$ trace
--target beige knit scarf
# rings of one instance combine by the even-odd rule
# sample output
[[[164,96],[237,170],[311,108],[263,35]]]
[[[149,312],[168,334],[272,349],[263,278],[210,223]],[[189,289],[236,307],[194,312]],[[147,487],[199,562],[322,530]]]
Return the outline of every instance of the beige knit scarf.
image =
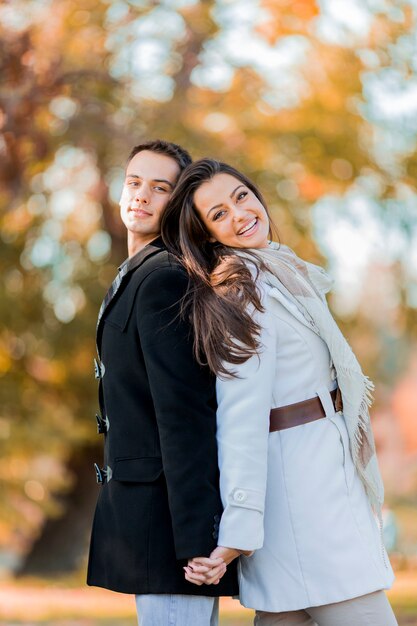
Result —
[[[237,251],[238,255],[252,262],[256,256],[267,270],[262,272],[262,276],[268,284],[277,289],[296,306],[308,324],[326,343],[337,374],[337,378],[343,401],[343,413],[347,428],[353,461],[365,488],[372,507],[380,520],[384,493],[382,481],[379,471],[369,413],[374,385],[364,374],[351,348],[333,318],[327,305],[325,295],[330,289],[332,282],[330,278],[322,268],[302,260],[289,247],[271,242],[268,248],[258,249],[251,249],[249,255],[242,250]]]

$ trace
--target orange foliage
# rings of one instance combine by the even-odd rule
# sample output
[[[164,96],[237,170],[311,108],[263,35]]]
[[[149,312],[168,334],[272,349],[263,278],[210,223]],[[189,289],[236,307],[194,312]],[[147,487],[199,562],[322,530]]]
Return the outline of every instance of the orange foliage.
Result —
[[[260,4],[262,9],[266,11],[266,18],[257,26],[256,31],[272,45],[276,42],[278,38],[287,35],[306,32],[308,28],[310,20],[317,16],[319,12],[318,6],[315,0],[296,0],[292,1],[286,0],[262,0]]]
[[[413,359],[409,371],[398,384],[395,389],[392,398],[392,409],[399,425],[403,438],[406,454],[417,454],[417,359]]]
[[[39,356],[33,356],[27,361],[26,368],[29,374],[38,381],[54,384],[61,384],[66,378],[66,371],[64,363],[54,360],[47,359]]]

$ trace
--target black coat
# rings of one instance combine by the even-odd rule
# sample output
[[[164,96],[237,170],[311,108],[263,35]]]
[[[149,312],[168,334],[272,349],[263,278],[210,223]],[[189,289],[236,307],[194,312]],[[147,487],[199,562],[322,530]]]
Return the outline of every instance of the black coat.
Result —
[[[190,326],[180,315],[180,301],[187,287],[187,277],[182,267],[165,250],[161,240],[157,239],[129,260],[119,286],[114,296],[111,288],[102,306],[97,332],[98,361],[95,374],[99,377],[100,430],[105,431],[104,468],[97,469],[101,485],[93,525],[89,558],[87,584],[133,594],[168,593],[217,596],[237,594],[236,567],[231,564],[219,585],[197,586],[185,581],[182,567],[189,557],[208,555],[215,548],[222,507],[219,493],[216,437],[216,406],[214,377],[194,361]]]

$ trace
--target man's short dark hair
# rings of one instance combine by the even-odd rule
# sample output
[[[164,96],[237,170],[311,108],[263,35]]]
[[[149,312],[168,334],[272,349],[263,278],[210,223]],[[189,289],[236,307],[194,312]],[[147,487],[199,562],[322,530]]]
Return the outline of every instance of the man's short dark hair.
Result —
[[[145,150],[165,155],[175,160],[179,166],[181,173],[188,165],[192,163],[192,159],[187,150],[177,144],[158,139],[156,140],[152,140],[139,144],[133,148],[127,160],[126,167],[134,156],[138,153]]]

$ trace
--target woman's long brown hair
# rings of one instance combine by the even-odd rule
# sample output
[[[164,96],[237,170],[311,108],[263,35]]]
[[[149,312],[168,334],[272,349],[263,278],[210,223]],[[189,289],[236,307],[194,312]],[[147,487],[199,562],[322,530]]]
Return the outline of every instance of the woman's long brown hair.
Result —
[[[193,163],[182,173],[161,220],[161,233],[166,246],[171,252],[180,257],[190,276],[190,286],[184,300],[184,311],[189,308],[194,329],[194,348],[197,361],[201,364],[207,364],[217,376],[236,376],[227,364],[242,364],[259,350],[260,325],[253,318],[254,311],[264,311],[250,267],[236,254],[235,249],[210,241],[210,235],[200,218],[194,204],[194,194],[201,185],[220,173],[229,174],[247,186],[267,209],[259,189],[243,174],[225,163],[206,158]],[[253,269],[257,275],[261,268],[254,254]]]

